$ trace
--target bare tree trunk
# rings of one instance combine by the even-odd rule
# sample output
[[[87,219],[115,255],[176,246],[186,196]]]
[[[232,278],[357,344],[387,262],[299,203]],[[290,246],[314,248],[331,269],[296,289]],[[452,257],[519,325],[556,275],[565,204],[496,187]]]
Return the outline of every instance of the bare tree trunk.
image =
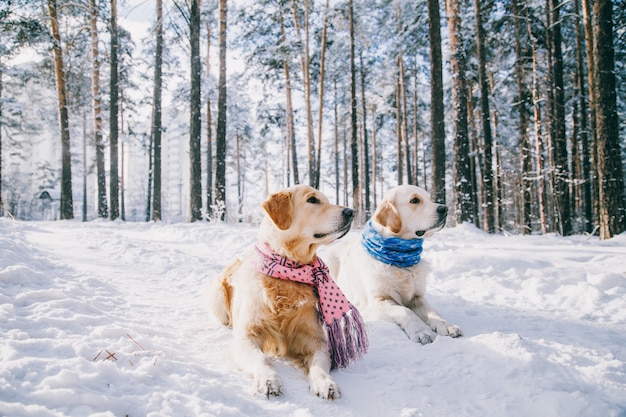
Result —
[[[470,150],[468,132],[466,65],[466,55],[461,30],[462,21],[461,16],[461,5],[459,0],[447,0],[446,4],[450,44],[450,60],[452,79],[453,114],[454,130],[454,172],[455,194],[455,218],[458,223],[473,222],[472,193],[470,165]]]
[[[415,145],[414,158],[414,177],[413,182],[415,185],[419,185],[419,160],[418,156],[419,142],[419,113],[417,95],[417,64],[414,60],[413,75],[413,133]]]
[[[574,0],[575,16],[576,40],[577,75],[576,77],[578,88],[579,109],[580,113],[579,121],[580,125],[580,140],[582,148],[582,193],[584,217],[584,229],[587,233],[591,233],[593,229],[593,212],[591,184],[591,156],[589,139],[588,118],[588,112],[583,60],[583,49],[582,44],[583,36],[583,28],[580,24],[579,5],[579,0]]]
[[[305,104],[307,120],[308,165],[309,169],[309,184],[314,187],[315,173],[315,163],[314,159],[315,155],[312,120],[311,99],[311,94],[310,90],[311,86],[310,75],[309,37],[309,0],[304,0],[305,16],[304,14],[305,26],[305,32],[304,51],[301,51],[301,63],[302,67]],[[292,8],[294,25],[297,34],[298,40],[301,40],[300,27],[298,20],[296,2],[292,0]]]
[[[550,0],[551,9],[553,58],[554,58],[553,73],[552,79],[554,84],[554,110],[555,110],[553,122],[555,135],[553,138],[555,181],[555,202],[557,207],[558,221],[560,232],[563,236],[571,235],[572,231],[571,220],[571,212],[569,194],[569,183],[568,160],[567,141],[565,121],[565,104],[563,72],[562,40],[560,18],[560,6],[556,0]]]
[[[364,158],[363,162],[364,182],[363,181],[365,204],[365,218],[369,218],[371,214],[370,189],[371,188],[370,167],[368,134],[367,129],[367,104],[365,94],[365,69],[362,58],[362,53],[359,54],[360,60],[361,90],[361,94],[363,117],[363,148]]]
[[[226,68],[227,5],[227,0],[219,0],[220,19],[219,28],[219,69],[218,92],[218,113],[216,145],[216,191],[216,203],[224,204],[220,220],[224,220],[226,213],[226,195],[225,191],[226,180],[225,176],[226,154],[226,137],[227,107]]]
[[[518,93],[518,97],[516,103],[519,115],[519,145],[521,160],[520,166],[521,174],[520,185],[521,191],[520,195],[521,199],[520,209],[521,213],[520,229],[522,234],[532,233],[531,206],[531,191],[532,183],[530,179],[532,168],[532,155],[528,131],[528,107],[530,96],[528,89],[524,80],[526,73],[525,65],[529,58],[522,47],[522,28],[520,24],[522,17],[520,8],[523,7],[521,0],[512,0],[512,6],[514,17],[515,47],[516,57],[515,70]]]
[[[341,204],[340,203],[340,197],[339,192],[340,182],[339,159],[339,127],[338,108],[337,85],[336,77],[334,80],[334,139],[335,175],[335,200],[337,205]]]
[[[443,91],[443,69],[441,47],[439,0],[428,0],[428,14],[430,41],[430,62],[431,84],[431,143],[432,155],[431,159],[432,173],[432,188],[431,193],[435,201],[444,204],[446,200],[445,173],[446,173],[445,136],[445,125]]]
[[[2,112],[3,102],[2,98],[3,84],[3,73],[2,60],[0,56],[0,217],[4,217],[4,207],[2,195],[2,132],[3,128],[2,124],[3,116]]]
[[[534,111],[534,122],[535,146],[535,151],[537,160],[538,196],[538,203],[541,231],[542,235],[547,233],[547,219],[545,201],[545,189],[544,172],[542,154],[542,133],[541,122],[539,86],[537,63],[536,40],[533,34],[530,22],[528,7],[526,13],[527,28],[531,43],[532,50],[533,86],[532,95]]]
[[[598,170],[598,157],[596,119],[596,92],[594,70],[595,66],[594,45],[594,40],[591,5],[589,0],[582,0],[582,4],[584,23],[584,28],[587,60],[590,120],[590,130],[592,134],[592,139],[590,148],[591,154],[591,184],[593,208],[593,223],[599,225],[599,193]]]
[[[396,98],[395,102],[396,112],[396,146],[397,181],[397,185],[403,184],[404,170],[403,151],[402,146],[403,142],[402,135],[402,117],[403,115],[401,107],[401,91],[400,80],[399,75],[396,84]]]
[[[372,172],[373,194],[373,207],[377,207],[377,201],[376,184],[378,172],[377,154],[376,135],[376,116],[375,107],[372,103],[371,107],[372,119],[372,145],[373,149],[372,162]]]
[[[352,170],[352,190],[354,207],[357,212],[357,219],[362,219],[361,204],[360,206],[361,199],[359,193],[359,175],[358,152],[358,138],[357,111],[356,88],[355,46],[354,12],[353,7],[353,0],[349,0],[348,4],[349,10],[350,40],[350,98],[351,102],[350,106],[351,116],[351,148]]]
[[[0,57],[0,217],[4,217],[4,204],[2,201],[2,101],[2,73],[3,75],[2,66],[2,57]]]
[[[156,38],[155,67],[153,86],[153,108],[152,112],[153,116],[152,129],[151,135],[154,143],[153,178],[154,183],[152,220],[156,221],[162,219],[161,206],[162,177],[161,150],[162,126],[162,78],[163,46],[163,15],[162,0],[156,0],[156,26],[155,30]]]
[[[110,0],[111,8],[110,31],[111,35],[110,48],[110,123],[109,135],[110,133],[110,198],[110,219],[115,221],[119,216],[119,158],[118,153],[119,125],[119,92],[118,51],[118,38],[117,15],[117,0]]]
[[[58,8],[56,0],[48,0],[47,4],[50,18],[51,34],[53,41],[53,47],[54,67],[57,91],[60,132],[62,147],[61,193],[60,210],[60,219],[70,219],[74,218],[73,211],[72,181],[71,174],[71,156],[69,122],[69,117],[67,105],[66,84],[61,37],[60,37],[57,13]]]
[[[126,221],[125,210],[125,171],[124,162],[125,156],[124,137],[125,133],[124,128],[124,110],[123,89],[120,94],[121,99],[120,104],[120,122],[122,139],[120,145],[121,148],[120,171],[120,217],[122,221]]]
[[[287,149],[287,186],[290,186],[289,158],[291,157],[292,161],[294,184],[300,184],[299,178],[296,143],[295,138],[293,108],[292,101],[291,82],[288,59],[286,55],[283,60],[283,64],[285,75],[286,105],[286,130],[287,135],[286,139]],[[282,11],[281,9],[280,16],[281,44],[282,44],[286,41]]]
[[[207,105],[206,109],[207,127],[207,181],[206,220],[210,220],[212,217],[213,195],[213,170],[212,131],[211,101],[207,94]],[[209,21],[205,21],[205,26],[207,30],[207,45],[206,68],[207,80],[210,76],[210,57],[211,33]]]
[[[479,188],[479,182],[483,177],[481,171],[483,167],[482,160],[482,156],[479,149],[474,116],[473,95],[473,88],[471,84],[471,80],[467,80],[467,104],[468,128],[470,147],[470,155],[474,155],[470,159],[470,174],[472,190],[472,210],[474,218],[474,224],[477,228],[481,228],[481,212],[479,207],[483,198],[479,198],[479,193],[484,188],[481,183]]]
[[[82,221],[85,222],[87,221],[87,147],[87,143],[86,114],[87,113],[83,112],[83,173],[82,178],[83,182],[82,187]]]
[[[92,92],[92,106],[95,142],[98,197],[97,204],[98,216],[102,218],[108,218],[105,164],[103,132],[102,107],[101,103],[102,99],[100,89],[100,67],[98,31],[97,27],[98,11],[95,0],[89,0],[90,22],[91,52],[92,76],[91,82]]]
[[[476,20],[476,41],[479,59],[479,74],[478,74],[480,90],[481,116],[481,122],[484,145],[484,162],[483,179],[485,199],[485,218],[484,229],[489,233],[495,233],[495,217],[493,171],[492,137],[489,102],[489,90],[486,69],[486,52],[484,42],[484,29],[482,23],[482,19],[481,0],[474,0]]]
[[[326,0],[322,34],[321,47],[320,70],[319,104],[318,113],[318,119],[317,150],[317,155],[315,159],[316,163],[315,170],[315,176],[314,187],[319,189],[320,183],[321,155],[322,139],[323,109],[324,111],[324,91],[325,69],[326,40],[327,34],[329,0]]]
[[[596,93],[596,124],[597,134],[599,193],[600,214],[599,231],[601,240],[608,239],[623,232],[626,228],[626,208],[624,192],[624,174],[621,156],[617,107],[615,69],[613,41],[613,31],[612,0],[595,0],[593,6],[593,13],[595,17],[594,31],[595,61],[594,73]]]
[[[200,36],[200,0],[191,0],[189,27],[190,31],[191,66],[190,107],[190,143],[189,147],[190,157],[190,221],[193,222],[202,219],[202,192],[201,177],[202,173],[201,158],[201,77]]]

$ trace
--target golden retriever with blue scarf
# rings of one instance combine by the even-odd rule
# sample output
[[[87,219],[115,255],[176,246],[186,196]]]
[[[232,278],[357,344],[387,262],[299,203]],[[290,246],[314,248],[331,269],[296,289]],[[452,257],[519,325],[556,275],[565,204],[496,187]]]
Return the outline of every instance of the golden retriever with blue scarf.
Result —
[[[430,237],[445,226],[448,210],[446,206],[432,202],[426,190],[412,185],[401,185],[389,190],[377,208],[374,215],[366,225],[360,238],[336,243],[320,254],[330,269],[331,274],[350,301],[354,303],[365,317],[391,321],[400,326],[411,340],[424,344],[431,343],[436,334],[458,338],[463,333],[459,327],[449,323],[429,305],[425,298],[429,266],[426,260],[421,259],[423,239]]]

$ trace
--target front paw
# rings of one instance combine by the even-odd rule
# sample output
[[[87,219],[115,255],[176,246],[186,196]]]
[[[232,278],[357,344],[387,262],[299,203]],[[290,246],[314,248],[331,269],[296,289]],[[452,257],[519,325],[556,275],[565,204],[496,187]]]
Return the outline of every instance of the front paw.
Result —
[[[459,326],[450,324],[447,322],[442,322],[432,329],[439,335],[444,336],[449,336],[453,338],[457,338],[463,335],[461,328]]]
[[[310,381],[310,389],[311,393],[323,399],[332,400],[337,399],[341,397],[341,393],[338,387],[334,381],[329,377],[325,377],[323,378],[318,378]]]
[[[425,345],[433,342],[436,336],[436,335],[427,328],[423,328],[417,330],[414,332],[409,333],[409,338],[413,341],[420,344]]]
[[[280,379],[277,374],[273,373],[260,377],[255,380],[255,384],[257,392],[263,395],[268,399],[271,397],[278,397],[283,394],[282,389],[282,384]]]
[[[448,325],[447,330],[447,335],[453,338],[457,338],[463,336],[463,335],[462,331],[460,327],[456,325]]]

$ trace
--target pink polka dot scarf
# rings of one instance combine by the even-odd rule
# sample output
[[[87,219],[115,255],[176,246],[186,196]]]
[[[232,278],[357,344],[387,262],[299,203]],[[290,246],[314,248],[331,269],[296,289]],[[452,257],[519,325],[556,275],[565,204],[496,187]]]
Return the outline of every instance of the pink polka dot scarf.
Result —
[[[350,303],[331,277],[328,269],[321,259],[317,258],[310,264],[301,264],[283,257],[274,252],[266,243],[259,243],[255,247],[258,258],[256,264],[256,270],[263,274],[276,278],[304,283],[315,287],[318,297],[318,309],[326,330],[332,369],[344,368],[367,351],[368,341],[364,323],[357,308]]]

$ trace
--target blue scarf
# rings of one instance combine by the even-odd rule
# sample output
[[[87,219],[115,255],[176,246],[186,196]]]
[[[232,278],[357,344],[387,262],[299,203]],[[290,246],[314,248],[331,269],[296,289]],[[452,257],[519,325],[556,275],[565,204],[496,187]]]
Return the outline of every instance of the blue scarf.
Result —
[[[423,239],[403,239],[395,237],[386,238],[382,236],[372,227],[371,220],[369,220],[364,227],[361,238],[361,243],[369,254],[374,258],[386,264],[398,267],[407,267],[415,265],[419,263],[421,258]]]

